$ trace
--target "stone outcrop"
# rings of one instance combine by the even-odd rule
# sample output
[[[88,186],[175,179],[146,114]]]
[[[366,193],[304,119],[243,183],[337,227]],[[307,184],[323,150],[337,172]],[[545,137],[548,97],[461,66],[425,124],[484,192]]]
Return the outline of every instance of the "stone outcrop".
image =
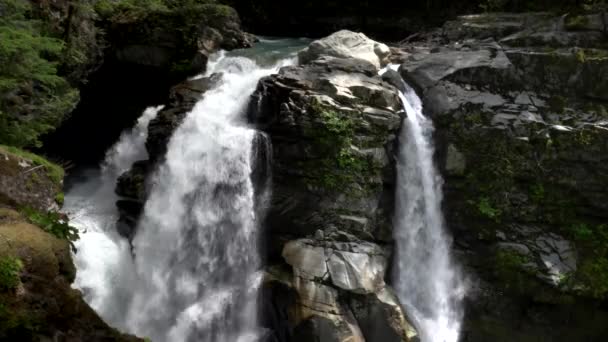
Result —
[[[62,201],[63,170],[58,166],[51,163],[40,157],[20,151],[0,146],[0,203],[18,207],[27,206],[37,210],[45,211],[58,208]]]
[[[61,240],[40,228],[30,224],[19,214],[12,210],[0,207],[0,264],[1,272],[0,283],[0,339],[8,341],[34,341],[43,340],[66,341],[98,341],[133,342],[142,340],[132,336],[124,335],[109,327],[84,301],[80,292],[71,288],[70,284],[74,279],[76,271],[71,258],[68,240]]]
[[[401,122],[399,111],[401,107],[395,87],[378,76],[379,67],[387,56],[388,49],[362,35],[347,31],[340,31],[330,37],[314,42],[300,54],[300,65],[282,68],[278,74],[262,79],[252,97],[249,113],[251,120],[271,138],[273,151],[272,172],[273,195],[267,217],[267,234],[269,265],[263,288],[265,325],[272,330],[276,341],[408,341],[416,335],[390,288],[385,282],[391,251],[391,223],[394,178],[393,157],[395,137]]]
[[[608,134],[606,99],[608,95],[608,62],[607,39],[599,23],[600,15],[554,18],[547,14],[492,14],[461,17],[420,41],[402,46],[400,72],[405,80],[417,90],[424,103],[426,113],[435,120],[438,161],[445,177],[445,209],[448,224],[455,239],[455,248],[472,283],[467,300],[463,341],[556,340],[600,340],[606,333],[606,327],[598,322],[607,319],[608,313],[602,306],[608,296],[605,282],[608,277],[607,200],[607,170]]]

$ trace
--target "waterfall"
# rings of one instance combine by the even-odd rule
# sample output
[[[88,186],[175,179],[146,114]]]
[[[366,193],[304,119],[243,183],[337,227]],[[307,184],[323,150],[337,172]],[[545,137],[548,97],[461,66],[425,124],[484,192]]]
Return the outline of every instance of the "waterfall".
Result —
[[[271,146],[267,137],[247,126],[245,112],[250,97],[260,78],[277,72],[280,67],[295,63],[295,54],[308,42],[295,40],[270,40],[249,50],[226,53],[220,52],[210,57],[206,74],[194,78],[221,72],[221,81],[200,100],[174,132],[168,145],[166,157],[151,177],[151,188],[132,243],[132,251],[127,240],[117,234],[115,225],[118,215],[115,204],[118,198],[114,193],[117,178],[137,160],[146,159],[145,143],[148,123],[161,108],[151,108],[144,113],[135,127],[123,134],[115,146],[110,149],[100,171],[87,171],[71,181],[76,184],[67,190],[64,210],[70,213],[71,223],[79,228],[81,234],[76,255],[77,277],[74,285],[83,291],[86,300],[106,322],[123,331],[159,342],[205,341],[222,342],[243,342],[258,341],[264,333],[258,326],[257,298],[261,277],[261,260],[258,249],[260,213],[264,211],[270,190],[268,177]]]
[[[396,256],[393,273],[393,282],[399,298],[418,329],[422,342],[457,342],[459,338],[460,324],[462,314],[461,301],[464,294],[463,282],[458,271],[450,260],[450,248],[451,242],[446,234],[444,220],[441,209],[442,193],[442,180],[433,162],[434,149],[432,143],[433,126],[431,121],[423,115],[421,100],[409,86],[404,84],[405,90],[400,96],[406,113],[399,138],[400,144],[397,166],[397,179],[396,204],[394,222],[394,236],[396,244]]]
[[[144,145],[147,137],[148,124],[163,107],[159,106],[146,109],[133,128],[122,133],[118,141],[107,152],[100,170],[88,170],[82,174],[86,181],[77,180],[76,185],[70,187],[66,193],[64,209],[70,216],[70,224],[78,228],[80,233],[80,239],[74,242],[78,252],[73,256],[78,271],[73,285],[82,290],[88,303],[107,321],[114,324],[120,324],[122,307],[119,293],[125,293],[121,286],[125,283],[120,279],[121,275],[130,273],[125,268],[130,269],[130,249],[128,241],[118,235],[115,226],[118,216],[116,204],[118,197],[114,192],[118,177],[130,168],[133,162],[147,158],[147,153]]]
[[[151,337],[155,341],[252,341],[257,334],[257,289],[261,280],[255,198],[251,176],[253,143],[256,132],[245,126],[245,111],[249,98],[261,77],[277,71],[277,67],[262,68],[250,59],[242,57],[226,57],[214,67],[223,74],[221,84],[205,94],[173,135],[169,144],[166,160],[154,177],[154,183],[134,240],[135,266],[137,274],[136,288],[127,314],[127,323],[138,335]]]

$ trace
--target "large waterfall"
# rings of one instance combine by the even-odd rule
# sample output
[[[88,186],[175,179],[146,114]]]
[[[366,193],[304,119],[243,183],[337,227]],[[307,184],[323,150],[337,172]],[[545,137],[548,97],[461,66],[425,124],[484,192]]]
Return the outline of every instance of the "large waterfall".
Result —
[[[78,278],[75,284],[84,291],[86,299],[107,322],[125,331],[157,341],[195,341],[238,342],[257,341],[262,333],[257,324],[257,290],[261,280],[258,244],[259,228],[251,176],[253,165],[256,131],[247,127],[244,114],[249,98],[261,77],[277,72],[279,67],[294,63],[294,54],[306,41],[267,41],[246,53],[257,53],[256,59],[220,52],[208,66],[207,74],[222,73],[220,84],[206,93],[175,131],[169,143],[166,158],[152,176],[152,187],[138,225],[132,252],[127,241],[117,235],[115,225],[117,213],[114,204],[117,198],[113,191],[117,177],[135,161],[146,158],[144,146],[146,126],[159,108],[147,110],[136,128],[124,134],[121,139],[110,151],[100,173],[84,175],[88,180],[77,184],[67,193],[65,210],[71,213],[73,224],[79,227],[82,237],[78,243],[79,251],[75,257],[78,269]]]
[[[400,144],[397,167],[396,204],[394,222],[394,235],[396,243],[396,254],[393,275],[393,282],[400,300],[418,328],[422,342],[457,342],[459,338],[461,314],[461,302],[464,290],[462,281],[458,271],[450,260],[450,241],[446,233],[441,209],[442,193],[442,180],[434,164],[432,140],[433,126],[431,121],[423,115],[421,100],[411,88],[404,84],[406,90],[400,95],[406,114],[399,138]]]

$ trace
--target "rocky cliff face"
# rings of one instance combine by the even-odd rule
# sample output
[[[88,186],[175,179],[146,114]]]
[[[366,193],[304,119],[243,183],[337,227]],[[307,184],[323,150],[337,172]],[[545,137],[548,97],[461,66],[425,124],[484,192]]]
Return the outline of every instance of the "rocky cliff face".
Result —
[[[606,32],[600,15],[553,17],[545,14],[521,15],[482,15],[461,17],[420,41],[403,47],[404,58],[400,71],[404,78],[420,92],[427,114],[432,116],[436,124],[437,157],[445,178],[445,213],[455,239],[455,249],[465,266],[471,282],[463,340],[468,341],[529,341],[577,340],[600,341],[607,331],[603,322],[608,318],[606,309],[608,265],[607,213],[606,202],[608,135],[606,103],[608,99],[608,60]]]
[[[166,102],[170,88],[188,77],[204,72],[209,54],[220,49],[228,50],[252,46],[254,37],[241,30],[239,15],[230,7],[214,3],[203,4],[189,3],[173,7],[146,5],[143,1],[140,8],[126,1],[119,2],[97,1],[92,15],[84,22],[97,32],[86,40],[96,47],[97,58],[91,60],[93,72],[81,88],[81,100],[68,120],[53,134],[45,139],[45,150],[52,154],[80,162],[96,163],[103,155],[105,149],[117,139],[123,129],[130,126],[147,106]],[[66,4],[57,15],[63,18],[58,25],[65,23],[71,12],[77,13],[83,5],[74,4],[70,13]],[[114,4],[109,9],[101,4]],[[72,17],[83,19],[75,14]],[[72,144],[77,140],[81,144]]]
[[[416,333],[407,320],[389,286],[385,283],[391,251],[391,220],[394,176],[392,151],[401,120],[397,113],[401,107],[394,87],[377,76],[380,66],[388,55],[388,48],[357,33],[340,31],[311,45],[299,54],[301,65],[283,68],[278,74],[261,80],[252,98],[250,113],[252,121],[270,137],[273,151],[272,170],[273,197],[268,211],[267,238],[269,264],[264,285],[264,324],[274,331],[276,341],[375,341],[407,341]]]

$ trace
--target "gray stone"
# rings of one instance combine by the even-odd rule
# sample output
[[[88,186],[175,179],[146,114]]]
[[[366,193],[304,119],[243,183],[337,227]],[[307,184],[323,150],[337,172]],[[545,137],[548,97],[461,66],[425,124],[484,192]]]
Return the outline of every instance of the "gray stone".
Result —
[[[301,64],[306,64],[322,56],[329,56],[341,58],[354,58],[364,60],[370,63],[379,69],[391,51],[383,44],[374,41],[370,39],[362,33],[357,33],[346,30],[342,30],[322,39],[315,41],[305,50],[299,53],[299,60]]]

